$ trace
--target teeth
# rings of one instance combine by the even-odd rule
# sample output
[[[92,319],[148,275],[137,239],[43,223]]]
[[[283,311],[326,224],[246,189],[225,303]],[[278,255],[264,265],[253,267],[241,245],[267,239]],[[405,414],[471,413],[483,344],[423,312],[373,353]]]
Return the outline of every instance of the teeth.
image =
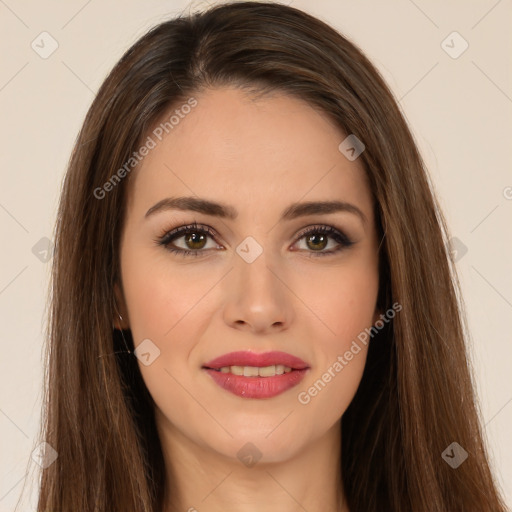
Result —
[[[222,373],[231,373],[234,375],[249,377],[271,377],[276,375],[280,375],[291,372],[293,370],[291,368],[283,365],[270,365],[272,366],[261,367],[243,366],[239,366],[223,367],[218,370]]]
[[[240,366],[231,366],[230,369],[232,374],[237,375],[243,375],[244,369],[244,367]]]
[[[259,369],[256,367],[243,367],[243,375],[246,377],[251,377],[258,376],[259,374]]]
[[[262,377],[264,377],[275,376],[276,372],[276,368],[274,364],[273,366],[270,366],[259,368],[258,375]]]

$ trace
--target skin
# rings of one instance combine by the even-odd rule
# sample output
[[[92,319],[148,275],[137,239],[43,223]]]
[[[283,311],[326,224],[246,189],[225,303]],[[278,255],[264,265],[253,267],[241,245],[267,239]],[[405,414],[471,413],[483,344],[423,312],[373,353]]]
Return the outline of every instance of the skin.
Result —
[[[199,104],[146,156],[131,180],[121,244],[121,284],[115,288],[123,319],[117,326],[131,329],[136,347],[148,338],[161,352],[148,367],[138,361],[142,376],[156,404],[156,419],[173,495],[168,501],[166,511],[182,510],[257,512],[279,510],[283,512],[339,510],[343,498],[339,483],[340,419],[356,392],[366,362],[366,346],[307,404],[300,404],[298,394],[314,384],[348,350],[357,336],[380,317],[376,305],[378,289],[378,245],[370,191],[361,159],[349,161],[337,148],[346,135],[319,111],[303,101],[280,93],[258,99],[236,88],[216,88],[194,95]],[[236,350],[268,351],[277,349],[298,356],[311,366],[300,385],[270,399],[243,399],[219,387],[201,366],[217,356]],[[194,195],[235,207],[239,215],[234,221],[191,211],[165,210],[145,218],[146,211],[165,197]],[[319,214],[281,221],[281,212],[293,202],[343,200],[360,208],[367,221],[350,212]],[[165,232],[194,222],[209,227],[218,235],[200,244],[181,234],[171,243],[180,248],[203,251],[197,256],[175,255],[154,241]],[[355,244],[331,255],[316,256],[340,245],[328,234],[328,244],[297,237],[307,226],[332,226],[346,234]],[[253,263],[247,263],[235,250],[247,236],[253,237],[264,251]],[[248,441],[257,447],[262,456],[255,466],[246,467],[236,454]]]

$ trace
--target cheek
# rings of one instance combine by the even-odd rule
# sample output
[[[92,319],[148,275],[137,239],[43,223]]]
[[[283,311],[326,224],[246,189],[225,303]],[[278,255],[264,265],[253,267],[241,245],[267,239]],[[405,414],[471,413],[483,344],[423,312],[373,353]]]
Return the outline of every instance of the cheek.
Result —
[[[166,254],[158,254],[134,250],[123,260],[123,281],[130,322],[135,344],[141,339],[148,338],[154,338],[160,343],[164,344],[176,338],[175,334],[186,325],[191,323],[184,321],[190,315],[194,316],[194,310],[213,283],[213,276],[199,270],[192,273],[188,270],[193,268],[186,265],[181,269],[170,264]]]
[[[345,264],[331,267],[320,266],[302,271],[296,277],[295,290],[306,306],[305,313],[311,316],[310,325],[316,329],[317,333],[316,339],[321,340],[321,352],[332,355],[334,353],[347,350],[351,343],[364,328],[371,326],[374,321],[379,282],[377,260],[359,253],[351,256]]]
[[[333,292],[324,297],[320,311],[325,318],[325,323],[331,333],[332,344],[341,348],[346,342],[372,323],[375,310],[378,286],[374,281],[366,276],[360,276],[353,273],[344,276],[340,276],[339,281],[333,280],[330,285]]]
[[[370,339],[366,332],[373,325],[378,291],[378,279],[377,262],[361,259],[350,265],[317,273],[310,281],[315,283],[314,293],[309,289],[307,304],[315,317],[315,328],[310,334],[315,341],[316,365],[297,393],[297,400],[304,413],[312,418],[322,416],[325,424],[332,424],[342,416],[355,395],[363,374]]]
[[[150,353],[149,357],[139,359],[139,368],[150,393],[159,405],[179,400],[181,412],[189,406],[189,396],[183,392],[182,383],[189,385],[191,367],[190,355],[196,345],[201,338],[215,308],[211,297],[214,293],[209,292],[218,280],[218,276],[204,265],[173,265],[164,251],[142,250],[136,243],[126,247],[122,262],[123,286],[135,348],[140,353]]]
[[[177,425],[181,418],[199,414],[186,391],[190,388],[190,377],[189,356],[201,334],[201,322],[205,322],[206,316],[201,299],[213,285],[213,277],[197,273],[191,274],[192,266],[185,265],[182,270],[170,264],[167,255],[138,249],[134,245],[126,254],[122,262],[123,286],[136,353],[141,354],[149,353],[149,357],[139,357],[138,365],[145,383],[152,397],[159,408],[166,411],[166,415]]]

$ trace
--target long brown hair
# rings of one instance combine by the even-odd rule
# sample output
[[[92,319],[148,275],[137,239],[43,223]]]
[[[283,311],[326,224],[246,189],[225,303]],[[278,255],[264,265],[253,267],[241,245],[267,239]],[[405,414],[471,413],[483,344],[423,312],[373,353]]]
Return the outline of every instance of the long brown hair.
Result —
[[[164,461],[154,419],[152,399],[144,384],[133,354],[131,332],[112,329],[116,314],[114,287],[120,276],[119,244],[130,174],[101,194],[96,193],[130,158],[161,116],[197,93],[215,85],[288,93],[319,108],[347,134],[354,134],[366,145],[362,157],[372,191],[381,246],[378,307],[383,311],[398,301],[403,309],[370,345],[365,372],[355,397],[342,418],[342,468],[344,491],[351,512],[409,511],[502,511],[506,510],[489,469],[465,346],[467,331],[457,276],[446,248],[448,230],[417,148],[396,102],[379,73],[358,48],[328,25],[301,11],[285,5],[262,2],[241,2],[218,5],[204,12],[163,22],[149,31],[129,49],[108,76],[91,105],[75,145],[64,182],[56,226],[47,350],[48,365],[42,438],[59,453],[55,462],[42,471],[38,512],[60,511],[161,512],[167,493]],[[455,470],[441,455],[452,442],[457,442],[469,455]]]

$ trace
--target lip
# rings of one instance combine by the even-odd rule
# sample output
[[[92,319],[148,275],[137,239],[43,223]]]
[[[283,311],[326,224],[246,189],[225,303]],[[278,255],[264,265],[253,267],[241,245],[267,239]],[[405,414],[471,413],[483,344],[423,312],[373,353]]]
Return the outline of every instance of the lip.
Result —
[[[278,395],[299,384],[309,369],[309,365],[299,358],[288,353],[276,351],[261,353],[256,353],[248,351],[239,351],[223,355],[203,365],[203,369],[210,375],[214,382],[222,388],[240,397],[255,399],[271,398]],[[236,375],[229,373],[220,373],[219,368],[230,366],[246,366],[263,367],[277,364],[290,367],[292,371],[271,377],[248,377]]]
[[[292,368],[292,370],[303,370],[309,368],[309,365],[301,359],[288,353],[277,351],[273,351],[262,353],[257,353],[249,351],[239,351],[226,354],[216,358],[209,362],[203,365],[203,368],[218,369],[229,366],[247,366],[262,367],[280,364]]]

